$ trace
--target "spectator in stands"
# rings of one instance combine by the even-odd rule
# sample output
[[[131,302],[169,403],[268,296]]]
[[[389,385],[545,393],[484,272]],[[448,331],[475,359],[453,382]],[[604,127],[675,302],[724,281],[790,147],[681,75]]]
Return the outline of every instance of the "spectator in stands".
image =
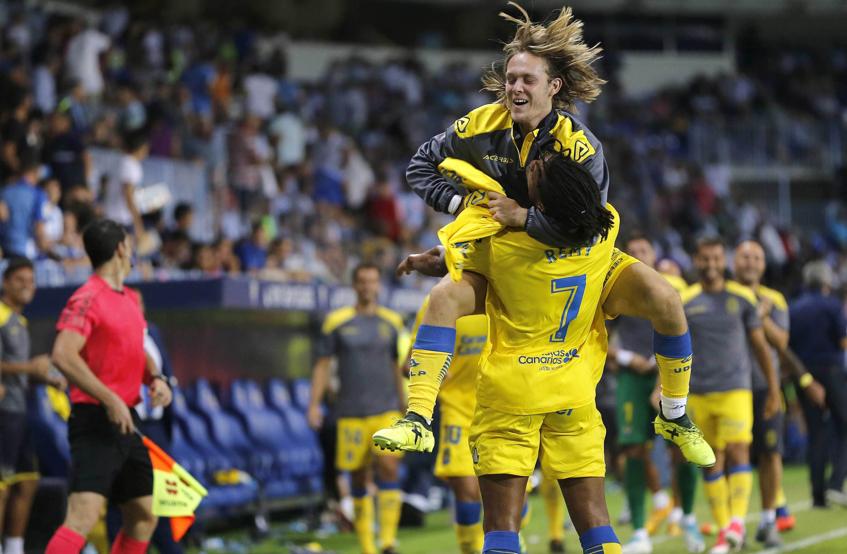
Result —
[[[24,537],[39,479],[37,464],[27,421],[27,390],[30,379],[64,389],[67,384],[62,376],[52,369],[49,356],[43,354],[31,358],[30,343],[30,333],[22,311],[33,299],[36,289],[32,262],[25,258],[14,258],[8,264],[3,274],[3,289],[0,298],[0,343],[2,347],[2,360],[0,368],[5,395],[0,402],[0,433],[3,443],[0,453],[0,475],[3,485],[0,489],[0,535],[5,535],[2,550],[5,554],[24,554]],[[3,522],[9,522],[4,530]]]
[[[190,263],[191,259],[191,242],[189,237],[185,232],[179,231],[175,231],[165,235],[158,257],[158,266],[163,268],[180,269],[187,267]]]
[[[277,81],[266,72],[264,67],[258,64],[253,64],[248,75],[244,79],[243,85],[246,95],[246,110],[249,115],[254,116],[264,121],[273,116],[278,89]]]
[[[134,131],[125,135],[123,140],[124,152],[116,172],[110,175],[103,195],[104,207],[104,216],[124,226],[125,230],[134,235],[138,242],[144,235],[144,227],[141,214],[135,199],[135,191],[143,182],[143,169],[141,163],[148,155],[148,145],[147,138],[143,131]]]
[[[137,92],[138,85],[130,81],[125,81],[119,87],[117,93],[117,100],[119,108],[118,115],[118,129],[122,134],[126,134],[136,132],[144,128],[147,124],[147,112],[144,105],[139,99]]]
[[[46,178],[39,184],[45,195],[45,201],[42,212],[44,219],[44,231],[46,244],[50,245],[48,250],[44,252],[48,254],[52,253],[53,247],[62,239],[64,220],[62,211],[60,204],[62,191],[58,180],[54,178]]]
[[[240,260],[234,251],[233,245],[233,241],[224,237],[219,237],[213,244],[214,251],[217,262],[224,272],[231,274],[238,274],[241,270],[241,264]]]
[[[249,239],[241,241],[235,249],[235,251],[240,261],[240,266],[243,271],[250,273],[255,273],[265,267],[267,255],[268,237],[264,226],[261,221],[253,223]]]
[[[275,149],[275,164],[278,171],[293,166],[298,166],[304,162],[306,151],[306,129],[301,118],[292,105],[278,101],[279,111],[269,124],[269,133],[272,144]]]
[[[36,159],[28,156],[21,160],[18,180],[8,185],[0,191],[0,199],[7,209],[6,219],[0,225],[0,244],[6,257],[18,256],[35,259],[39,252],[48,252],[49,246],[45,229],[45,210],[48,202],[46,194],[38,185],[38,176],[40,172],[40,165]]]
[[[847,471],[847,374],[844,355],[847,348],[847,323],[841,303],[831,294],[833,283],[833,271],[825,261],[815,261],[807,264],[803,269],[803,280],[806,290],[801,296],[791,301],[789,310],[792,327],[789,345],[806,367],[813,378],[822,384],[826,391],[826,408],[821,408],[804,395],[799,395],[809,434],[808,449],[807,453],[814,507],[826,507],[827,502],[847,507],[847,496],[843,489]],[[830,452],[834,452],[832,469],[829,479],[825,478],[827,462]],[[834,444],[829,438],[827,416],[831,419],[835,438]]]
[[[86,28],[81,21],[75,23],[74,34],[67,45],[65,56],[65,66],[68,76],[78,80],[86,96],[97,100],[104,90],[104,79],[101,69],[100,56],[110,48],[111,42],[108,36],[93,28]]]
[[[0,129],[0,136],[2,140],[0,144],[0,181],[5,182],[21,174],[22,169],[22,158],[28,155],[30,150],[29,143],[32,137],[28,137],[28,123],[32,102],[31,96],[26,90],[16,87],[11,90],[12,95],[9,101],[12,107],[12,111]]]
[[[77,554],[83,548],[86,537],[100,517],[109,499],[122,510],[123,526],[113,546],[113,551],[128,554],[144,554],[156,525],[156,518],[152,513],[153,472],[148,452],[133,429],[141,423],[130,407],[137,404],[142,381],[146,382],[154,406],[168,406],[171,400],[171,391],[166,379],[160,374],[151,375],[146,372],[143,338],[146,326],[137,298],[123,290],[124,281],[131,271],[133,253],[130,239],[119,223],[101,219],[88,226],[83,237],[87,253],[96,273],[73,294],[57,323],[58,334],[53,347],[53,361],[73,384],[71,391],[72,413],[69,423],[72,474],[70,480],[67,516],[47,546],[46,554]]]
[[[58,73],[61,68],[61,62],[60,58],[51,52],[48,52],[47,47],[41,47],[38,52],[34,55],[33,84],[33,93],[35,106],[45,114],[49,114],[53,112],[57,105],[57,77]]]
[[[174,225],[173,231],[183,232],[189,236],[194,220],[194,211],[192,206],[188,203],[184,202],[180,202],[176,206],[173,213]]]
[[[43,162],[49,166],[52,175],[59,180],[63,192],[78,186],[87,187],[91,168],[91,158],[82,139],[81,135],[73,130],[70,115],[65,111],[57,111],[50,116],[49,128],[43,152]]]

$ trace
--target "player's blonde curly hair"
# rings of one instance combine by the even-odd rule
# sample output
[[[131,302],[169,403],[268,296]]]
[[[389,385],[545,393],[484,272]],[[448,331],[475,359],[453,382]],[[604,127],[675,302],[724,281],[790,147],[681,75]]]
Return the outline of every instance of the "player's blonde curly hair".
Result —
[[[554,108],[573,110],[575,101],[592,102],[600,93],[600,89],[605,82],[591,65],[599,58],[602,51],[599,45],[589,46],[584,42],[582,32],[583,22],[574,18],[570,7],[563,8],[555,19],[547,24],[533,23],[525,9],[513,1],[508,4],[520,11],[522,18],[517,18],[503,12],[499,14],[505,20],[516,24],[517,30],[513,39],[504,45],[503,50],[505,57],[501,62],[495,62],[482,78],[483,89],[495,93],[499,102],[504,102],[506,84],[505,69],[513,56],[522,52],[528,52],[545,59],[548,64],[548,72],[551,78],[560,78],[563,86],[553,99]]]

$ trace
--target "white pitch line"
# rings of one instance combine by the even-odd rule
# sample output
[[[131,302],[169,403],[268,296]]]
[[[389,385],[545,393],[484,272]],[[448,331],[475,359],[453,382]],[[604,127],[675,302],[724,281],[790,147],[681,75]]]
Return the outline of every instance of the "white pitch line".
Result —
[[[788,506],[790,512],[793,514],[804,512],[811,509],[811,501],[798,501]],[[658,545],[673,539],[682,538],[680,537],[671,537],[667,535],[664,535],[651,540],[653,545]],[[759,514],[752,512],[745,517],[745,523],[753,523],[759,516]]]
[[[786,544],[780,547],[772,548],[760,551],[758,554],[776,554],[798,550],[817,544],[842,537],[847,536],[847,527],[816,535],[814,535],[798,541]]]

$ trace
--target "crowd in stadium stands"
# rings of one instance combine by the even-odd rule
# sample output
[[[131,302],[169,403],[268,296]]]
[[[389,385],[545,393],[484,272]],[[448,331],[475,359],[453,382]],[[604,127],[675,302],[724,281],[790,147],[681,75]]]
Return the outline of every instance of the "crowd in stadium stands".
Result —
[[[163,275],[153,268],[191,270],[207,276],[243,272],[274,279],[345,281],[356,260],[367,259],[390,269],[403,254],[433,245],[444,217],[429,210],[405,184],[404,167],[419,144],[470,109],[488,101],[479,91],[479,70],[458,64],[430,75],[415,61],[403,59],[375,65],[354,56],[332,64],[322,79],[308,84],[286,78],[286,37],[209,25],[166,25],[130,20],[125,9],[106,11],[97,25],[39,11],[6,9],[0,52],[0,176],[6,182],[1,213],[3,252],[50,260],[72,271],[86,265],[79,232],[82,225],[97,213],[117,219],[135,233],[142,259],[141,276]],[[714,230],[729,240],[754,236],[763,241],[775,275],[789,274],[809,258],[827,254],[842,275],[846,273],[847,215],[834,205],[822,232],[810,236],[776,224],[775,214],[755,204],[736,202],[730,193],[729,173],[711,137],[724,136],[732,155],[763,163],[819,164],[830,135],[819,131],[847,115],[847,54],[828,52],[825,64],[811,54],[786,50],[766,54],[775,63],[749,63],[740,44],[739,75],[703,78],[638,99],[624,95],[616,79],[614,51],[604,61],[609,82],[597,103],[583,107],[580,114],[603,142],[613,178],[611,200],[624,208],[629,228],[641,227],[657,238],[661,252],[687,269],[694,236]],[[127,192],[141,182],[141,160],[147,155],[196,161],[205,167],[215,206],[215,239],[204,243],[192,234],[192,206],[183,204],[143,214]],[[125,156],[112,175],[93,165],[89,148],[123,149]],[[753,151],[740,129],[777,129],[781,138]]]

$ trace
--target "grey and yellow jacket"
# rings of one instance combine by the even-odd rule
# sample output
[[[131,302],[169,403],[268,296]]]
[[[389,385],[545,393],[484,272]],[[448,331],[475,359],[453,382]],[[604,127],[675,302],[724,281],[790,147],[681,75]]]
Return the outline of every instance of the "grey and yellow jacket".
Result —
[[[528,162],[538,158],[542,152],[551,148],[586,166],[597,182],[600,189],[602,201],[606,202],[609,183],[609,175],[601,144],[588,128],[567,111],[554,109],[533,132],[523,136],[518,126],[514,125],[508,110],[503,104],[495,103],[479,107],[458,120],[447,130],[421,145],[407,168],[407,180],[410,186],[432,208],[445,213],[455,213],[465,192],[440,175],[438,167],[447,157],[457,158],[468,162],[500,183],[508,196],[529,210],[525,229],[531,237],[551,246],[566,245],[556,222],[546,217],[530,203],[528,192],[525,169]]]

